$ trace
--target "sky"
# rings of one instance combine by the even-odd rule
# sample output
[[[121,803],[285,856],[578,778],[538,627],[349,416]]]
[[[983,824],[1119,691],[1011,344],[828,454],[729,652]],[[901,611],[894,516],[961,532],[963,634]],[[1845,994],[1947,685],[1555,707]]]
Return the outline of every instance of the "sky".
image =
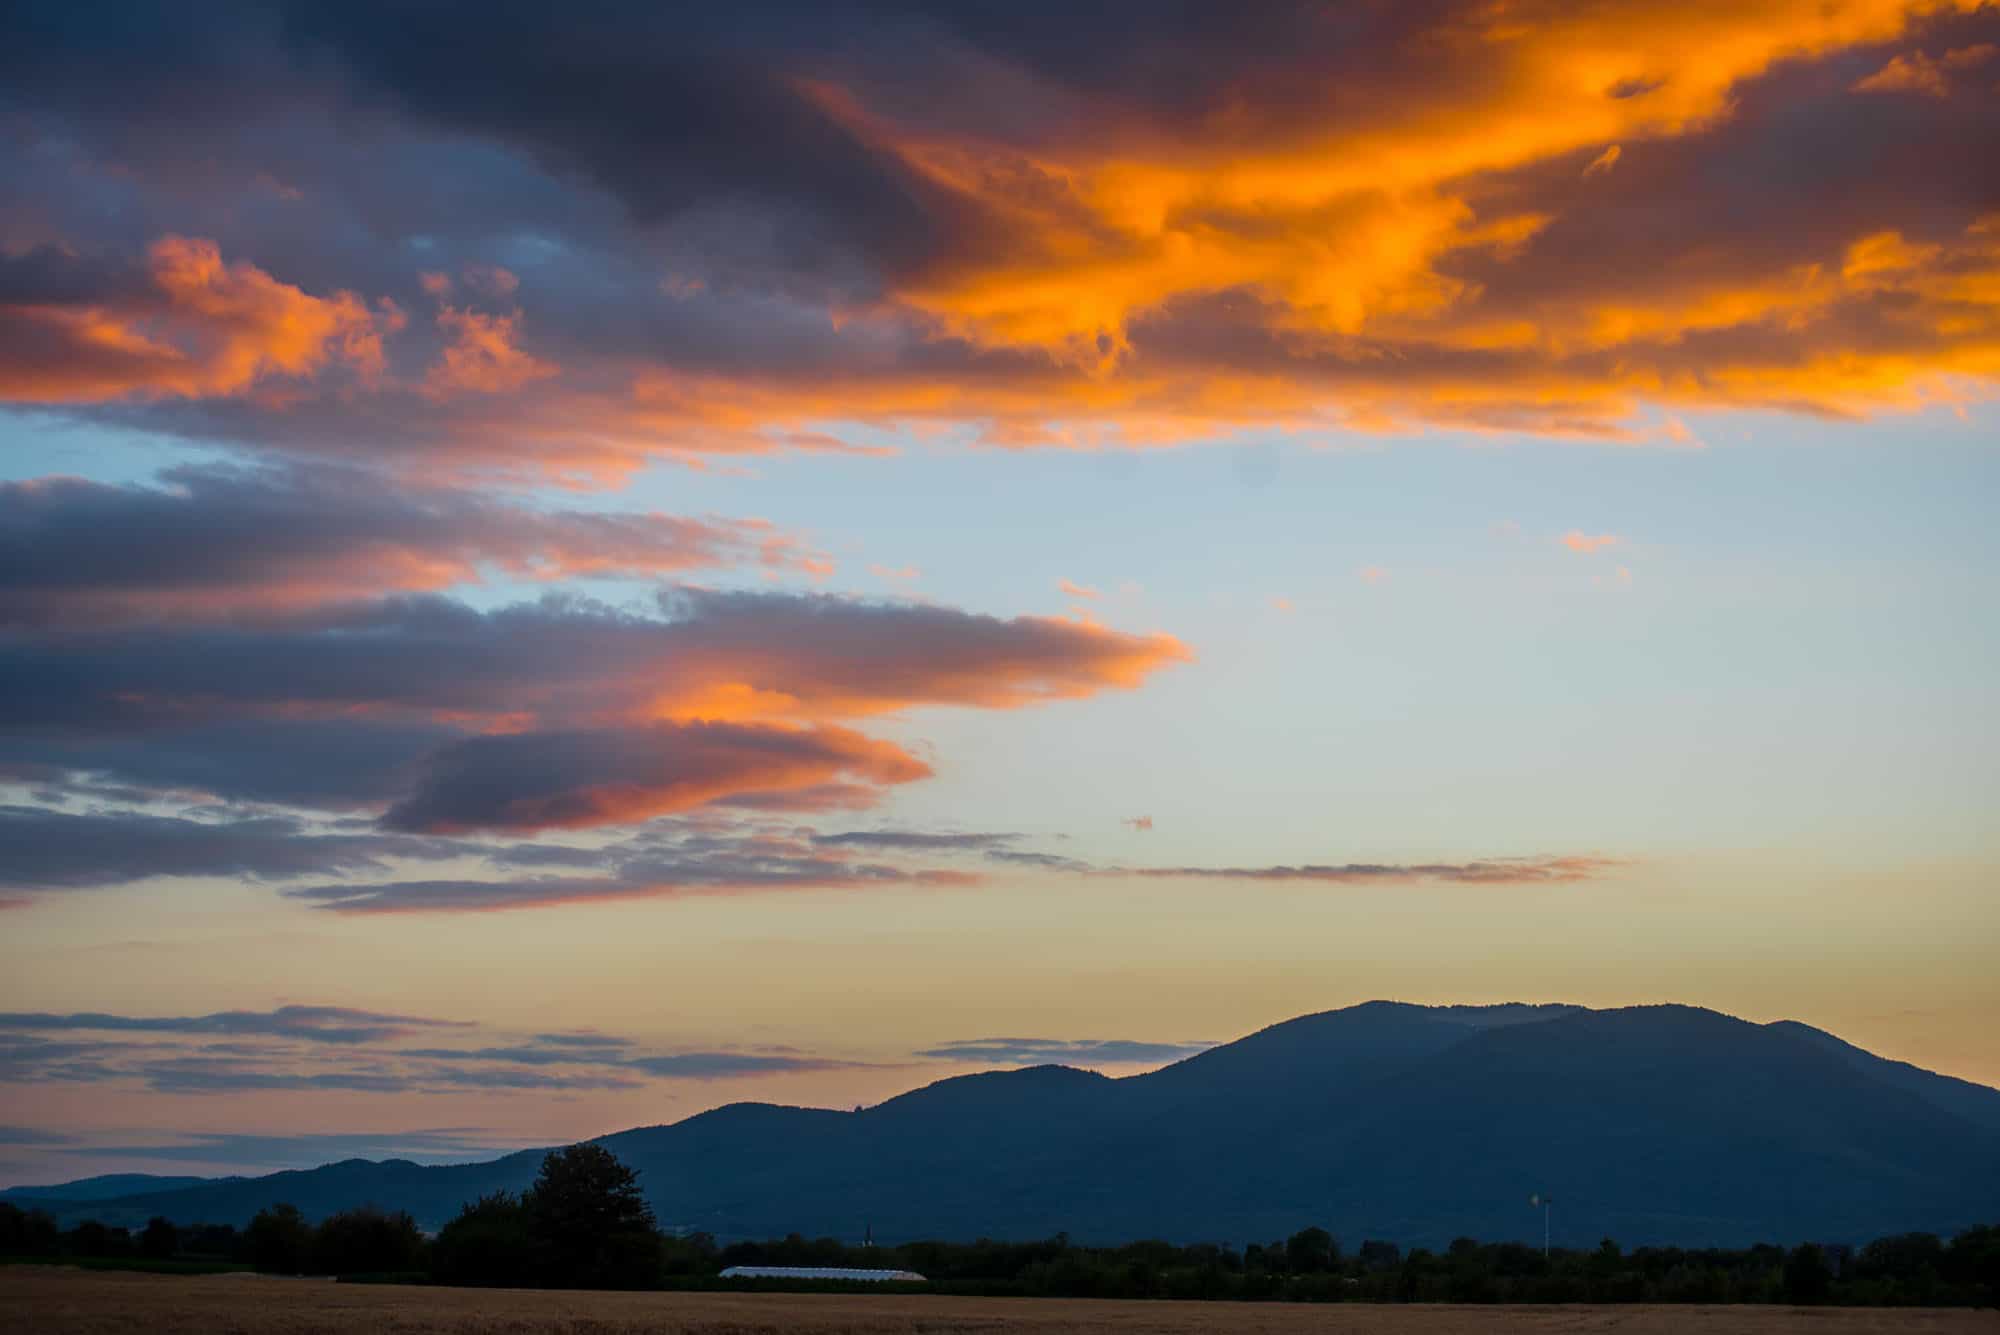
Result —
[[[852,1108],[952,1074],[1057,1061],[1126,1075],[1297,1015],[1364,1001],[1685,1003],[1820,1026],[1886,1056],[2000,1085],[1999,718],[2000,8],[1966,2],[1097,5],[738,4],[710,14],[583,0],[552,11],[455,3],[25,4],[0,16],[0,1185],[114,1172],[257,1172],[359,1155],[445,1161],[668,1121],[739,1099]]]

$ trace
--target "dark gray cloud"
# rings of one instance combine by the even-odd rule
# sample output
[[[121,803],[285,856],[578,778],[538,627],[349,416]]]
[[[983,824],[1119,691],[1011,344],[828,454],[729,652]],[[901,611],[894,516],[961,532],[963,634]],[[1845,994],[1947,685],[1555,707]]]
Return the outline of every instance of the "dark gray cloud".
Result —
[[[0,1125],[0,1145],[15,1146],[57,1146],[71,1144],[75,1138],[68,1134],[47,1129],[12,1125]]]
[[[638,1081],[616,1074],[593,1071],[544,1072],[431,1063],[407,1066],[372,1063],[368,1066],[305,1070],[276,1068],[272,1064],[192,1056],[141,1062],[120,1070],[116,1078],[137,1078],[157,1093],[208,1094],[285,1090],[340,1090],[370,1093],[404,1093],[464,1089],[481,1089],[501,1091],[626,1090],[641,1087]]]
[[[918,1056],[956,1062],[993,1065],[1035,1065],[1052,1063],[1078,1066],[1155,1064],[1178,1060],[1212,1047],[1213,1043],[1174,1043],[1131,1040],[1065,1040],[1041,1038],[991,1038],[950,1042],[918,1052]]]
[[[629,1046],[632,1040],[621,1037],[592,1032],[572,1032],[568,1033],[546,1033],[533,1035],[535,1042],[546,1045],[584,1049],[619,1048]]]
[[[454,1021],[333,1006],[288,1005],[265,1011],[229,1011],[197,1016],[149,1017],[90,1012],[60,1014],[32,1012],[0,1013],[0,1030],[34,1033],[55,1032],[134,1033],[198,1035],[252,1035],[333,1044],[372,1044],[426,1030],[463,1027]]]
[[[242,1165],[248,1167],[314,1166],[346,1158],[405,1158],[427,1163],[490,1159],[514,1147],[496,1142],[476,1128],[447,1128],[384,1133],[365,1132],[274,1135],[228,1133],[195,1133],[172,1143],[93,1143],[69,1137],[62,1152],[80,1156]]]
[[[128,811],[65,812],[41,807],[0,805],[0,886],[38,890],[86,888],[128,883],[158,877],[214,876],[271,879],[381,872],[390,858],[435,858],[456,856],[463,852],[440,841],[385,834],[349,835],[311,833],[299,819],[271,815],[201,820]]]
[[[693,1052],[634,1058],[622,1064],[655,1077],[704,1081],[750,1076],[858,1068],[867,1064],[782,1054],[727,1052]]]
[[[491,573],[526,581],[588,576],[655,577],[706,567],[753,564],[784,571],[815,559],[796,539],[762,523],[532,507],[468,492],[389,481],[360,471],[322,467],[245,469],[210,466],[177,468],[161,476],[165,485],[107,484],[67,476],[0,484],[0,623],[79,625],[101,620],[212,617],[247,610],[280,610],[401,590],[425,590],[478,582]]]
[[[663,596],[653,615],[559,596],[484,612],[440,596],[410,596],[232,622],[0,631],[0,729],[11,736],[9,767],[34,776],[87,774],[93,782],[201,791],[239,800],[369,807],[404,799],[394,823],[428,828],[643,819],[675,804],[673,790],[743,806],[850,807],[883,783],[921,777],[923,765],[898,748],[829,726],[638,725],[676,707],[695,712],[718,694],[745,691],[792,700],[808,719],[865,715],[925,704],[1005,707],[1129,687],[1187,653],[1176,641],[1033,617],[1006,620],[943,608],[825,596],[678,590]],[[610,798],[632,788],[636,767],[653,797],[631,808]],[[509,756],[505,773],[484,773],[493,752]],[[524,712],[543,730],[520,731]],[[504,723],[507,736],[474,737]]]
[[[1105,867],[1101,874],[1162,879],[1234,880],[1339,884],[1368,884],[1430,881],[1482,885],[1520,885],[1566,883],[1596,879],[1622,864],[1619,860],[1593,856],[1497,858],[1457,863],[1403,864],[1348,863],[1218,867]]]
[[[1087,861],[1060,855],[1028,850],[993,848],[986,851],[983,856],[989,861],[1002,864],[1034,868],[1047,871],[1074,874],[1088,874],[1098,869]]]
[[[950,887],[974,884],[977,878],[962,873],[800,858],[702,856],[635,861],[615,875],[476,880],[429,880],[337,883],[283,890],[285,895],[334,912],[347,914],[480,912],[703,893],[883,887],[887,886]]]
[[[814,844],[829,847],[865,847],[929,852],[979,852],[1002,848],[1021,840],[1021,835],[1009,833],[966,833],[879,830],[818,834],[813,837]]]
[[[709,1081],[841,1069],[866,1069],[871,1065],[779,1048],[645,1052],[627,1037],[599,1034],[554,1034],[474,1046],[402,1046],[419,1025],[432,1034],[445,1024],[337,1007],[292,1007],[269,1012],[236,1011],[201,1017],[132,1017],[100,1013],[0,1014],[0,1083],[126,1083],[170,1094],[207,1095],[263,1091],[346,1091],[387,1094],[488,1090],[495,1091],[631,1090],[659,1080]],[[189,1042],[215,1033],[256,1035],[267,1043]],[[45,1038],[47,1031],[116,1037]]]
[[[531,830],[630,823],[661,814],[759,794],[778,807],[794,802],[812,810],[826,784],[888,785],[929,777],[930,768],[902,749],[846,729],[690,721],[470,738],[443,748],[429,760],[417,791],[388,810],[383,826],[405,831]]]

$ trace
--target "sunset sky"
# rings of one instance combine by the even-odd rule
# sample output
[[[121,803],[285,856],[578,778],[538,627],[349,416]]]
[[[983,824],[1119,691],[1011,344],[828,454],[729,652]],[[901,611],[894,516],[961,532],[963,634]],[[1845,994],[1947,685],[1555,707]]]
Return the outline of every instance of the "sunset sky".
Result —
[[[111,1171],[264,1171],[355,1155],[451,1159],[670,1120],[737,1099],[849,1107],[963,1071],[1053,1061],[1129,1074],[1298,1014],[1364,1001],[1684,1003],[1817,1025],[1885,1055],[2000,1085],[2000,524],[2000,6],[1867,0],[1176,5],[647,4],[28,3],[0,15],[0,1186]]]

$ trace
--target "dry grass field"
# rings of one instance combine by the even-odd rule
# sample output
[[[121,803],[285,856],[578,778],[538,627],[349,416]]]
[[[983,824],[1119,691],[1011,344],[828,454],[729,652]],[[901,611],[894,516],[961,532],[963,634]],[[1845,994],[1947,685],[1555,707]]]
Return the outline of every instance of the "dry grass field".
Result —
[[[1588,1335],[1616,1330],[1621,1335],[1873,1335],[1904,1331],[1948,1335],[2000,1332],[2000,1315],[1990,1311],[1749,1308],[1745,1307],[1400,1307],[1219,1304],[839,1295],[566,1293],[351,1285],[239,1275],[183,1277],[23,1267],[0,1268],[0,1330],[11,1334],[294,1335],[379,1331],[395,1335],[642,1335],[831,1335],[1089,1332],[1123,1335],[1185,1335],[1212,1330],[1271,1335],[1312,1332],[1336,1335],[1453,1335],[1460,1331],[1524,1335]]]

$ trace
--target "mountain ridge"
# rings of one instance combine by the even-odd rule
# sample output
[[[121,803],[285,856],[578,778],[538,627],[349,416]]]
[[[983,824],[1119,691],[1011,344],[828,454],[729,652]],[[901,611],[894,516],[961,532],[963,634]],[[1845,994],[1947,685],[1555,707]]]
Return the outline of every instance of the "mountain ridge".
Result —
[[[1796,1021],[1757,1024],[1698,1007],[1663,1005],[1596,1010],[1559,1004],[1448,1008],[1371,1002],[1288,1020],[1150,1072],[1118,1078],[1056,1065],[948,1077],[853,1112],[747,1102],[594,1138],[635,1167],[663,1223],[732,1238],[797,1232],[843,1236],[870,1227],[879,1239],[1046,1236],[1064,1230],[1081,1239],[1270,1239],[1317,1222],[1356,1242],[1365,1236],[1436,1247],[1461,1234],[1494,1240],[1540,1236],[1529,1193],[1553,1194],[1559,1241],[1739,1245],[1757,1241],[1854,1240],[1900,1231],[1947,1231],[1985,1221],[2000,1205],[2000,1091],[1888,1060]],[[532,1148],[484,1162],[437,1165],[362,1160],[95,1200],[33,1200],[64,1218],[241,1222],[262,1205],[289,1199],[311,1217],[365,1203],[408,1209],[433,1228],[479,1193],[526,1186],[545,1151]]]

